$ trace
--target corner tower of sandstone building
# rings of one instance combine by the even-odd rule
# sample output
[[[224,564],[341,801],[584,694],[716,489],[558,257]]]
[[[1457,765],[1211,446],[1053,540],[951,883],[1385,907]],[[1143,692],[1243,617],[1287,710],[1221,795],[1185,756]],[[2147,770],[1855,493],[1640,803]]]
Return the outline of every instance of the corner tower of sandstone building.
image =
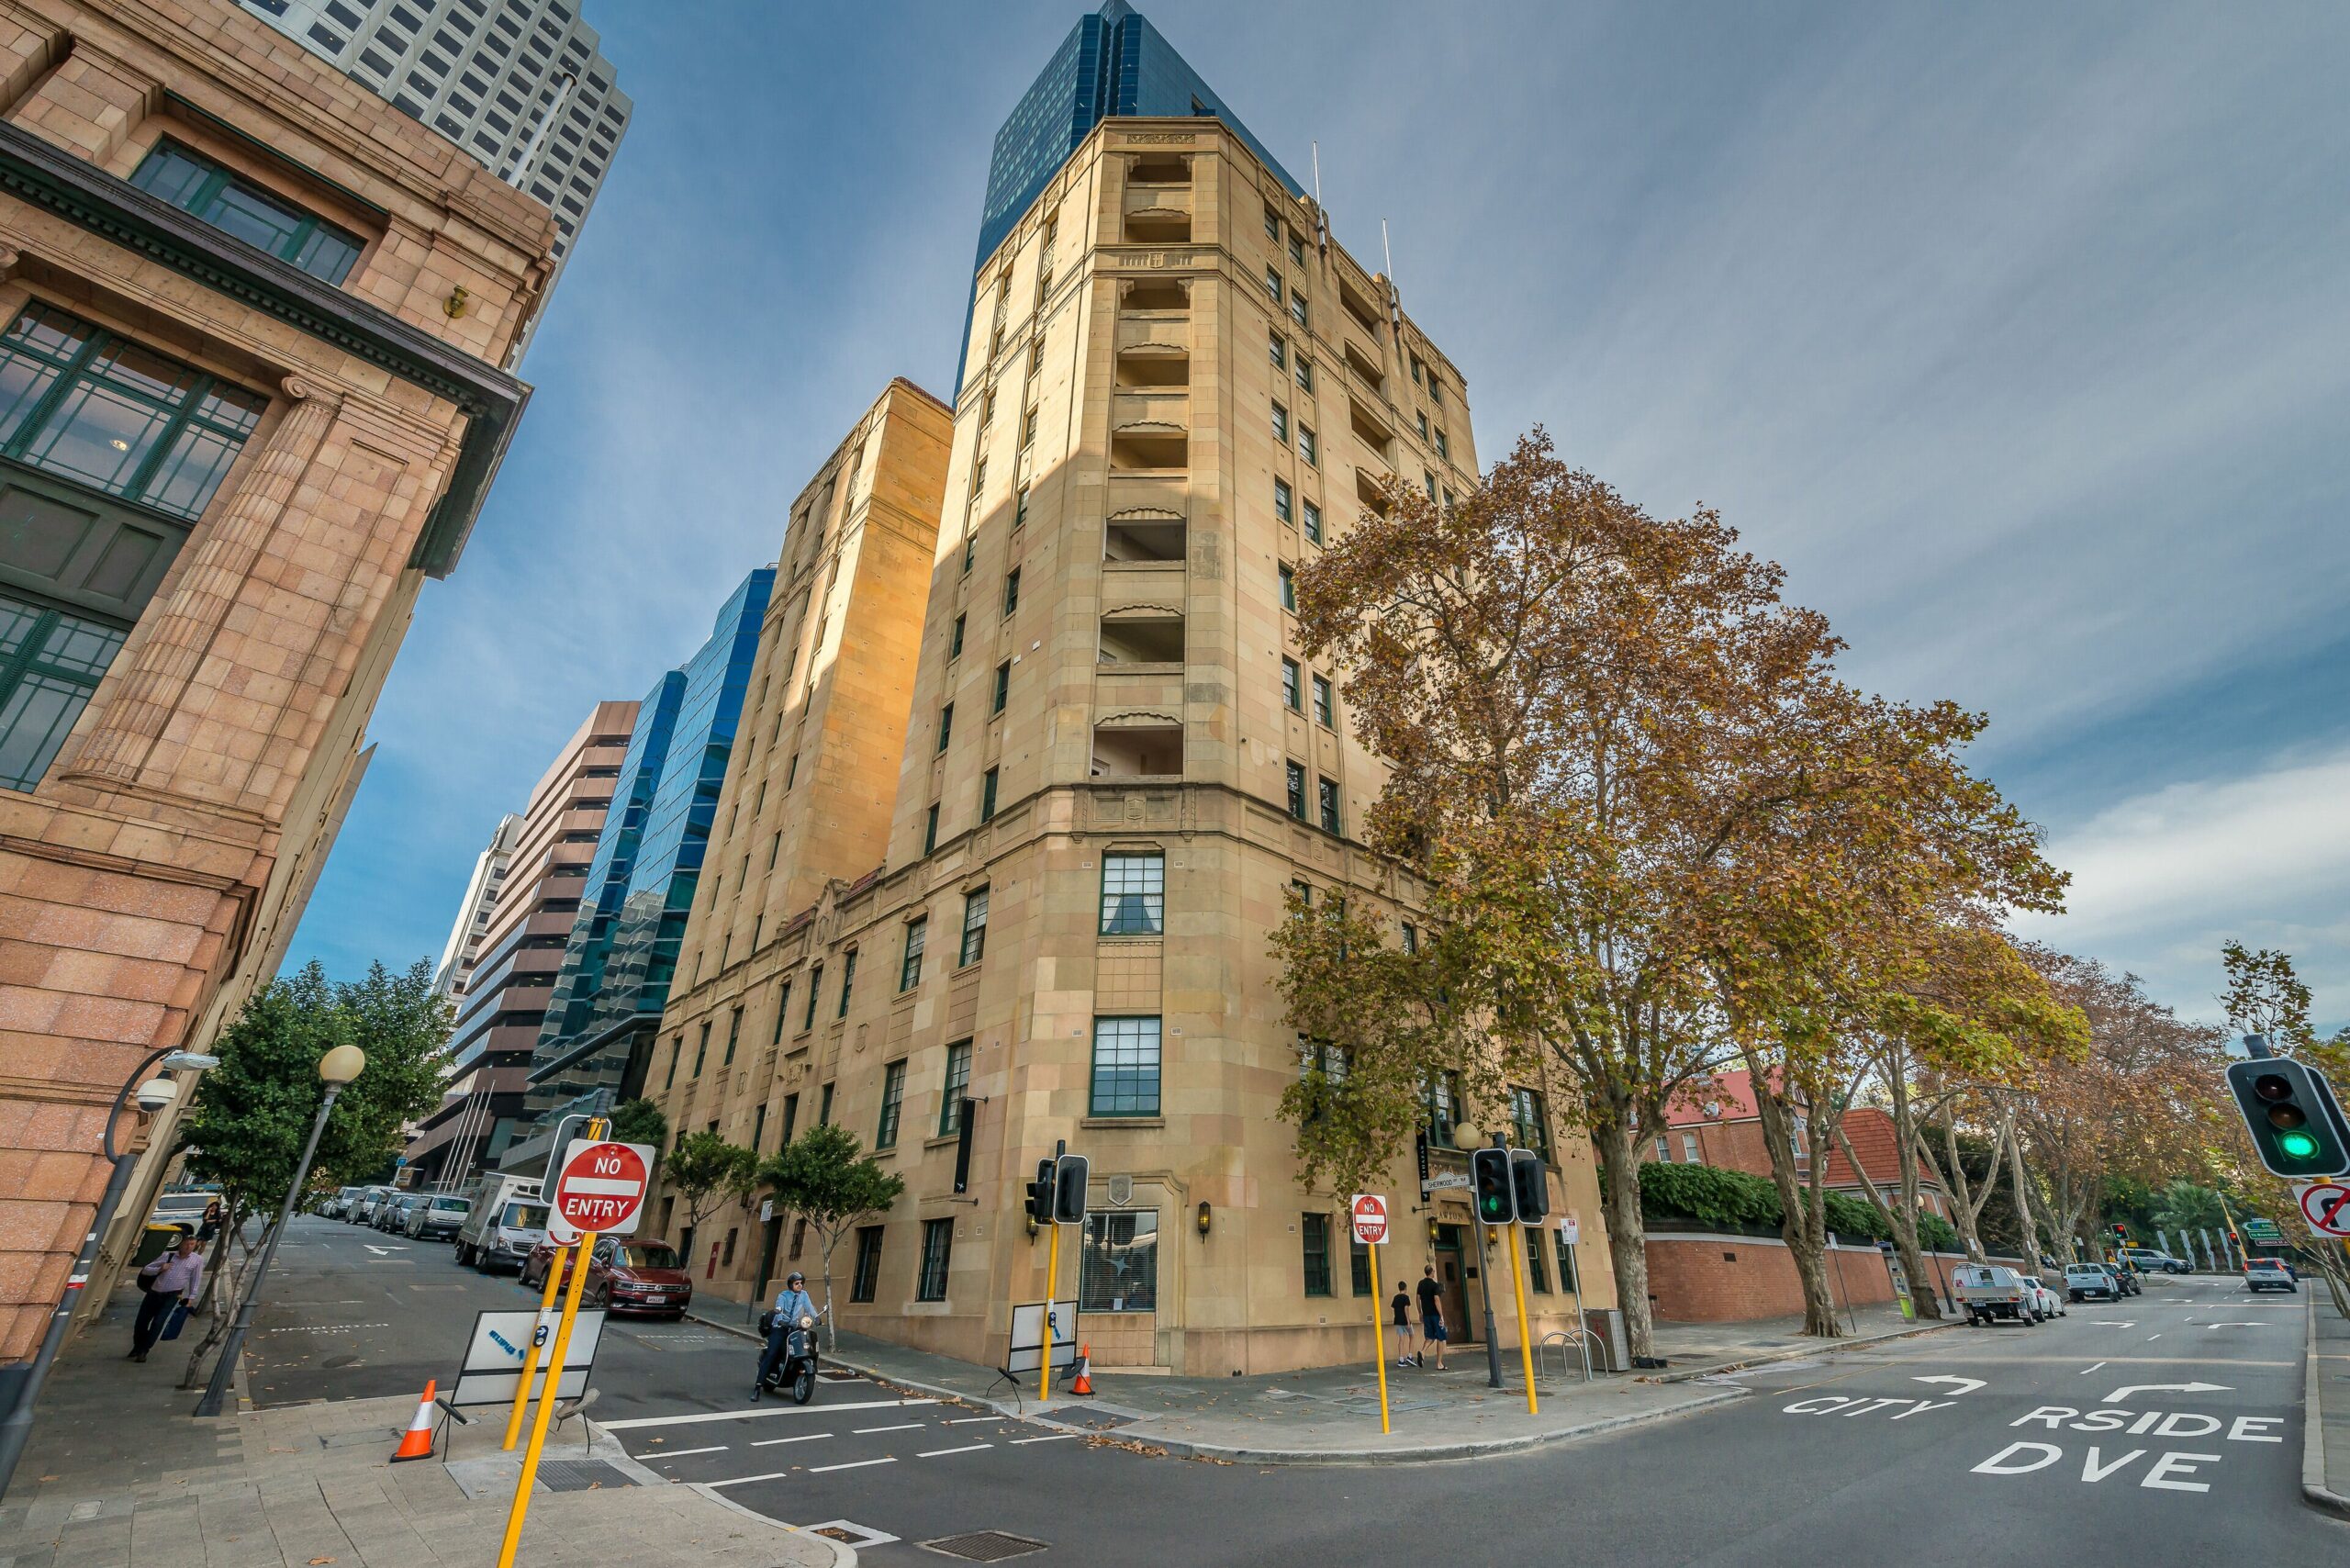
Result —
[[[1291,604],[1291,575],[1344,532],[1389,477],[1458,495],[1477,474],[1464,382],[1377,276],[1328,238],[1319,212],[1232,127],[1214,118],[1107,118],[1058,157],[981,260],[886,868],[791,910],[743,1004],[738,1037],[758,1052],[722,1090],[709,1080],[736,1026],[670,1034],[671,1124],[772,1147],[814,1120],[840,1122],[909,1183],[901,1203],[856,1235],[832,1264],[845,1325],[988,1364],[1002,1363],[1013,1302],[1044,1300],[1046,1245],[1023,1220],[1023,1183],[1061,1141],[1092,1159],[1094,1216],[1064,1250],[1058,1294],[1080,1300],[1080,1334],[1101,1361],[1205,1373],[1326,1364],[1368,1354],[1365,1259],[1348,1247],[1344,1195],[1303,1190],[1279,1098],[1299,1072],[1302,1043],[1285,1022],[1268,942],[1292,889],[1377,912],[1408,941],[1415,890],[1359,838],[1382,768],[1351,734],[1332,671],[1304,660]],[[1553,1199],[1596,1230],[1597,1195],[1588,1148],[1555,1124],[1539,1081],[1517,1086],[1509,1107],[1462,1107],[1449,1082],[1431,1089],[1432,1192],[1405,1156],[1384,1184],[1399,1216],[1390,1279],[1438,1268],[1453,1323],[1478,1325],[1477,1241],[1463,1196],[1445,1185],[1456,1123],[1510,1115],[1551,1158]],[[791,1266],[822,1271],[798,1225],[730,1209],[704,1225],[695,1250],[746,1294]],[[1531,1305],[1538,1335],[1573,1324],[1558,1254],[1546,1238]],[[1602,1248],[1583,1248],[1582,1303],[1599,1316],[1614,1305]],[[1119,56],[1156,37],[1110,28],[1108,9],[1078,35]],[[973,1106],[965,1182],[957,1187],[964,1105]],[[1031,97],[1062,88],[1056,62]]]
[[[731,1138],[769,1153],[791,1132],[795,1108],[776,1092],[780,1022],[791,1005],[780,971],[827,890],[869,879],[885,857],[932,574],[952,425],[946,407],[902,379],[883,391],[799,495],[789,514],[774,592],[759,639],[742,728],[729,768],[646,1087],[679,1133],[717,1123]]]
[[[528,394],[499,368],[539,305],[554,232],[546,209],[380,98],[237,8],[203,0],[7,0],[0,5],[0,619],[11,655],[0,670],[0,1358],[18,1362],[36,1348],[106,1182],[101,1128],[122,1085],[164,1048],[204,1046],[276,965],[360,774],[365,722],[424,579],[451,570]]]

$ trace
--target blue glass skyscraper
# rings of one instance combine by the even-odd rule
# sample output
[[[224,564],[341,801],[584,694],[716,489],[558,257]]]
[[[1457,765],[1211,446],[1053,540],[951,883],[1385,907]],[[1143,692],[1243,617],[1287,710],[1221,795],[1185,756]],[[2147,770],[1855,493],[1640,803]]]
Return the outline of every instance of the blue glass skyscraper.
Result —
[[[744,704],[762,619],[771,595],[775,568],[762,566],[747,575],[719,612],[710,639],[686,665],[666,673],[643,700],[530,1068],[530,1108],[543,1126],[570,1110],[604,1110],[641,1091],[645,1058],[664,1009]],[[543,1135],[514,1146],[507,1168],[527,1168],[546,1156]]]
[[[1305,192],[1158,30],[1125,0],[1107,0],[1099,12],[1081,18],[999,129],[995,138],[974,268],[985,263],[1072,152],[1102,119],[1114,117],[1213,117],[1227,126],[1295,196]]]

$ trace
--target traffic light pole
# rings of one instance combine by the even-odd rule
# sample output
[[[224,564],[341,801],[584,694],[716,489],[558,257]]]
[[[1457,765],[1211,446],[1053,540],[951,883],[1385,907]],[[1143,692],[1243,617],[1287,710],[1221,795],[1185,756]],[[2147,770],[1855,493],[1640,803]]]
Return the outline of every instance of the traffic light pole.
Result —
[[[1498,1390],[1504,1387],[1493,1302],[1493,1277],[1487,1236],[1490,1228],[1480,1219],[1477,1225],[1481,1265],[1483,1329],[1489,1366],[1489,1387]]]

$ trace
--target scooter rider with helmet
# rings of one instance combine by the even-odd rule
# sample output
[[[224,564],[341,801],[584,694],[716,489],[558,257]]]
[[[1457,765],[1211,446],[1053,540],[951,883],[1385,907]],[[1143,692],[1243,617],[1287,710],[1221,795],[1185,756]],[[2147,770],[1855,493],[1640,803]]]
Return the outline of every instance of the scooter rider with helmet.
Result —
[[[756,1400],[786,1356],[789,1336],[802,1316],[815,1316],[814,1303],[804,1288],[804,1275],[796,1270],[789,1273],[777,1297],[767,1342],[752,1394]]]

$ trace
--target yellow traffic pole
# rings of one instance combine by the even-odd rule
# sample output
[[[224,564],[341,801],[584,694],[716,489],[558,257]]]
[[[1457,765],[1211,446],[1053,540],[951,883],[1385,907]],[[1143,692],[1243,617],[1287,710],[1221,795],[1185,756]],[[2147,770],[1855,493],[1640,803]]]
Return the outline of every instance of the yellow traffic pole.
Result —
[[[554,1307],[571,1249],[566,1245],[554,1248],[549,1262],[543,1291],[536,1319],[524,1351],[524,1362],[502,1445],[503,1451],[511,1451],[519,1439],[540,1360],[539,1328],[543,1326],[548,1313]]]
[[[559,1393],[561,1377],[587,1272],[584,1261],[592,1249],[597,1232],[585,1232],[576,1244],[581,1265],[573,1270],[565,1295],[562,1315],[552,1349],[545,1392],[538,1402],[498,1562],[498,1568],[512,1568],[552,1412]]]
[[[1366,1249],[1369,1257],[1375,1367],[1377,1372],[1382,1436],[1391,1433],[1388,1381],[1385,1376],[1383,1304],[1382,1298],[1378,1258],[1381,1243],[1370,1243]]]
[[[1506,1226],[1516,1300],[1516,1317],[1526,1385],[1527,1402],[1529,1414],[1539,1414],[1536,1393],[1534,1365],[1526,1302],[1525,1273],[1520,1258],[1519,1233],[1522,1227],[1514,1224]]]

